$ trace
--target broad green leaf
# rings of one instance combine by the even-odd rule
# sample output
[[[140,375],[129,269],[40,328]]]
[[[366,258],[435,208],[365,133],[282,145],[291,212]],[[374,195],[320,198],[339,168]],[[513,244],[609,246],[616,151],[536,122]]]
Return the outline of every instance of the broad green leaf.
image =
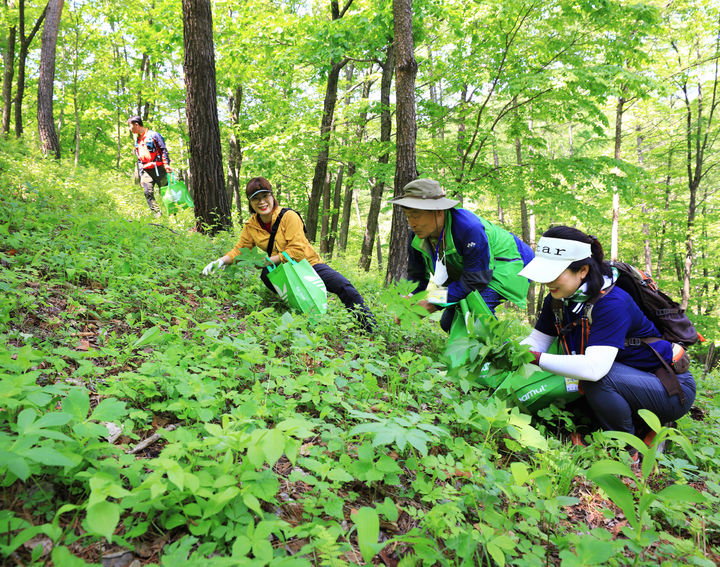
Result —
[[[244,493],[242,496],[243,503],[251,510],[255,512],[258,516],[263,517],[263,512],[259,500],[253,495],[249,493]]]
[[[232,559],[239,559],[246,558],[247,554],[251,551],[252,547],[252,543],[250,539],[245,535],[239,535],[235,540],[232,547]]]
[[[87,563],[70,552],[68,548],[64,546],[60,546],[52,548],[51,557],[54,565],[66,567],[87,567]]]
[[[707,500],[705,496],[691,486],[679,484],[672,484],[658,492],[656,495],[658,499],[669,502],[688,503],[699,503],[704,502]]]
[[[107,398],[100,401],[100,402],[93,411],[90,419],[101,422],[116,422],[118,421],[127,414],[126,403],[113,398]]]
[[[72,416],[64,412],[51,412],[43,415],[33,424],[33,428],[41,428],[62,426],[68,423],[72,418]]]
[[[89,391],[83,388],[72,387],[62,402],[62,410],[72,415],[77,421],[82,422],[87,419],[90,408]]]
[[[76,460],[71,459],[65,455],[54,449],[49,447],[35,447],[23,451],[23,456],[41,464],[49,466],[70,467],[74,466],[76,464]],[[75,459],[79,460],[81,458],[78,454]]]
[[[90,506],[87,511],[86,520],[87,528],[91,533],[105,537],[111,543],[113,534],[119,520],[120,508],[118,504],[105,501]]]
[[[592,479],[593,479],[599,476],[608,475],[617,475],[634,478],[634,474],[628,465],[617,461],[605,459],[593,464],[587,472],[587,476]]]
[[[352,518],[356,526],[358,541],[358,545],[364,560],[369,564],[373,557],[382,549],[383,545],[378,543],[379,533],[379,518],[377,513],[374,509],[367,507],[361,507]]]
[[[528,468],[525,463],[517,462],[512,462],[510,468],[512,473],[516,484],[521,486],[528,480],[529,476]]]
[[[3,451],[0,451],[0,460],[8,469],[11,472],[21,480],[26,481],[30,474],[30,469],[26,460],[19,455]]]
[[[265,456],[267,464],[271,467],[282,457],[285,444],[285,435],[281,430],[274,428],[267,431],[262,437],[260,441],[262,445],[262,451]]]
[[[604,476],[592,477],[592,479],[600,488],[604,490],[610,500],[622,510],[631,525],[635,526],[637,522],[634,499],[629,489],[618,477],[610,475],[602,475]]]
[[[486,548],[488,552],[492,558],[500,567],[504,567],[506,563],[505,555],[502,549],[491,541],[487,544]]]
[[[261,539],[254,539],[252,542],[252,547],[253,555],[264,564],[269,564],[273,557],[273,549],[272,545],[266,537]]]
[[[638,409],[638,415],[644,419],[644,420],[656,433],[659,432],[662,427],[662,425],[660,421],[656,415],[650,411],[646,409]]]
[[[393,500],[388,497],[385,497],[385,500],[380,504],[376,506],[376,511],[384,516],[388,521],[393,522],[397,521],[399,516],[399,512],[397,506]]]
[[[18,415],[16,420],[18,433],[22,435],[25,435],[29,428],[34,423],[37,412],[33,409],[28,408],[21,411]]]
[[[144,333],[132,346],[133,349],[148,345],[149,344],[159,343],[167,334],[158,326],[153,326]]]

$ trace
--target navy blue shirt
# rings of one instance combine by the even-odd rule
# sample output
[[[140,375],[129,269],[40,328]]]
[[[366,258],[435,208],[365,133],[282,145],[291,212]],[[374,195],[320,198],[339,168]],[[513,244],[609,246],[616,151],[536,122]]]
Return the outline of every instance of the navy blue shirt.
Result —
[[[661,335],[655,326],[645,315],[629,295],[616,285],[611,291],[596,302],[591,313],[591,322],[587,346],[609,346],[618,348],[616,361],[640,370],[653,371],[660,365],[658,358],[647,345],[625,346],[626,338],[660,337]],[[554,336],[558,336],[551,304],[551,297],[548,293],[544,301],[542,309],[535,326],[538,331]],[[569,347],[573,353],[579,354],[581,338],[581,329],[579,325],[574,327],[567,338]],[[670,365],[672,361],[672,345],[667,340],[653,342],[653,346]],[[564,316],[563,324],[580,319],[584,312],[584,308],[579,314],[572,314],[571,309],[577,304],[570,302],[563,308]]]

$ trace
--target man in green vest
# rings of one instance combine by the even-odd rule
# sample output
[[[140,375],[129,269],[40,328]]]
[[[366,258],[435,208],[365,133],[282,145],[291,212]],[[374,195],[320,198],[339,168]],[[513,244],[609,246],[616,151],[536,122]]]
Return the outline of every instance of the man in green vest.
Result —
[[[389,201],[402,207],[412,231],[409,253],[408,279],[418,283],[414,293],[425,290],[431,282],[435,291],[418,303],[431,313],[450,303],[443,313],[440,323],[445,332],[449,331],[455,312],[455,304],[476,289],[493,312],[499,303],[508,300],[521,307],[525,307],[529,280],[517,274],[534,256],[531,248],[512,233],[497,226],[467,210],[457,206],[459,201],[447,198],[444,190],[437,181],[430,179],[416,179],[403,187],[403,195]]]

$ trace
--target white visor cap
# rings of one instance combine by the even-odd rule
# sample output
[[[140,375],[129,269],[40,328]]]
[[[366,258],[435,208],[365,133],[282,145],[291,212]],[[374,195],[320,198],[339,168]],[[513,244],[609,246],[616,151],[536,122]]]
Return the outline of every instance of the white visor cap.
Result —
[[[541,237],[537,243],[534,259],[521,270],[518,275],[540,283],[547,283],[554,280],[573,262],[591,257],[591,244],[573,240],[545,237]]]

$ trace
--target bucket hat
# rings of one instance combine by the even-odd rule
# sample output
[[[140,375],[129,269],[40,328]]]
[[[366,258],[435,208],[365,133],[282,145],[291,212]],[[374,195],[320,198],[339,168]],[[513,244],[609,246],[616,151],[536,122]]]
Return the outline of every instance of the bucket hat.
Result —
[[[402,196],[391,199],[389,203],[407,208],[425,210],[444,210],[454,208],[460,201],[446,198],[446,192],[437,181],[426,178],[419,178],[405,185]]]
[[[518,275],[540,283],[547,283],[554,280],[575,261],[591,257],[591,245],[580,241],[547,237],[541,237],[537,244],[534,258],[520,271]]]

